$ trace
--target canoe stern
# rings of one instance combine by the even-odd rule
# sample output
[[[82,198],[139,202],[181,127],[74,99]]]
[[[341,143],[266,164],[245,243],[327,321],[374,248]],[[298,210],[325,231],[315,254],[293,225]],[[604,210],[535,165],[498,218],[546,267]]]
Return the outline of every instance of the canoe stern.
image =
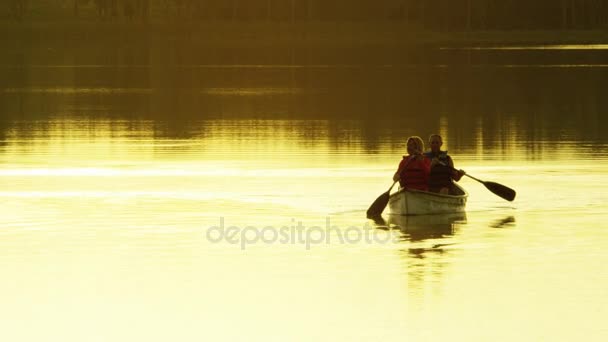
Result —
[[[409,190],[401,189],[397,192],[391,195],[389,199],[389,206],[391,214],[406,215],[420,215],[437,214],[465,212],[466,205],[468,194],[460,187],[456,185],[457,189],[462,191],[462,195],[445,195],[415,190]]]

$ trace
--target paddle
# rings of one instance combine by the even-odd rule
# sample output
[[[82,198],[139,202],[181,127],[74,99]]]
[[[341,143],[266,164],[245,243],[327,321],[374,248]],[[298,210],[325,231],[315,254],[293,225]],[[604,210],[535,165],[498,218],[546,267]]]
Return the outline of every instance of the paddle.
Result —
[[[397,182],[396,180],[387,191],[379,196],[372,204],[367,211],[367,217],[369,218],[373,218],[381,215],[381,214],[386,207],[389,201],[390,193],[390,192],[394,186]]]
[[[472,176],[465,173],[465,175],[481,183],[489,190],[498,196],[508,201],[514,201],[516,194],[515,190],[501,184],[487,181],[483,181]]]
[[[386,207],[389,201],[390,196],[390,192],[395,185],[398,181],[397,179],[391,186],[388,191],[379,196],[372,204],[367,211],[367,217],[373,219],[378,218]],[[400,174],[402,170],[406,168],[414,159],[410,157],[402,168],[401,164],[397,172]]]
[[[465,175],[481,183],[489,190],[493,193],[502,198],[508,201],[513,201],[516,196],[516,191],[508,187],[498,183],[486,181],[483,181],[470,175],[466,172]],[[440,161],[438,162],[443,165],[448,167],[454,171],[459,171],[454,168]]]

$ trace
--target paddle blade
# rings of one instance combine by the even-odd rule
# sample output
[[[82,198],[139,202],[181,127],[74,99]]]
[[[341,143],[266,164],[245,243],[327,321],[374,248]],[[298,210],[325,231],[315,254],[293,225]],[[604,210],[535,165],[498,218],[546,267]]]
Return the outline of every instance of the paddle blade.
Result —
[[[516,192],[512,189],[501,184],[485,181],[487,182],[483,182],[486,188],[498,196],[502,197],[504,199],[509,201],[513,201],[516,196]]]
[[[378,197],[372,204],[367,211],[367,217],[370,218],[376,217],[380,215],[386,207],[389,201],[390,194],[390,190],[389,190]]]

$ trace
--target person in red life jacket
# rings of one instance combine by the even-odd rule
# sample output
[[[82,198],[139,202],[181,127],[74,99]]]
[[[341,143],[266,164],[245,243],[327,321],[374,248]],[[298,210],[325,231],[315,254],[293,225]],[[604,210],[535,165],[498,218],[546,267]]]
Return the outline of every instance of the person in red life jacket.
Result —
[[[393,177],[393,181],[399,181],[402,188],[413,189],[417,190],[428,191],[428,185],[431,161],[423,155],[424,147],[423,140],[417,136],[408,137],[407,144],[407,149],[408,155],[403,157],[396,172]]]
[[[459,181],[465,173],[463,170],[455,170],[453,161],[446,151],[441,151],[441,147],[443,144],[441,135],[433,134],[429,137],[430,151],[424,154],[431,162],[431,167],[429,181],[429,191],[444,194],[449,194],[453,186],[453,181]]]

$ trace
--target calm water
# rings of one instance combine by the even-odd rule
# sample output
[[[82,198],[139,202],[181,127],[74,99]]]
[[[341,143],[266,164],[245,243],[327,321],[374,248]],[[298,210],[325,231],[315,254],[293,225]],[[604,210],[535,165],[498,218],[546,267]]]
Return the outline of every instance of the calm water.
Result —
[[[110,52],[86,46],[76,50],[42,45],[11,47],[0,62],[0,192],[2,223],[0,231],[0,262],[1,338],[12,341],[126,341],[277,340],[422,340],[473,341],[606,340],[608,237],[608,177],[607,100],[608,74],[605,47],[474,49],[438,49],[424,54],[416,50],[361,54],[353,50],[279,50],[262,54],[252,51],[157,49],[123,46]],[[385,215],[389,230],[365,219],[365,210],[389,185],[409,135],[441,133],[457,165],[476,177],[508,185],[519,192],[516,201],[507,203],[470,179],[460,181],[470,194],[466,215],[403,218]],[[222,227],[235,227],[230,237],[218,235]]]

